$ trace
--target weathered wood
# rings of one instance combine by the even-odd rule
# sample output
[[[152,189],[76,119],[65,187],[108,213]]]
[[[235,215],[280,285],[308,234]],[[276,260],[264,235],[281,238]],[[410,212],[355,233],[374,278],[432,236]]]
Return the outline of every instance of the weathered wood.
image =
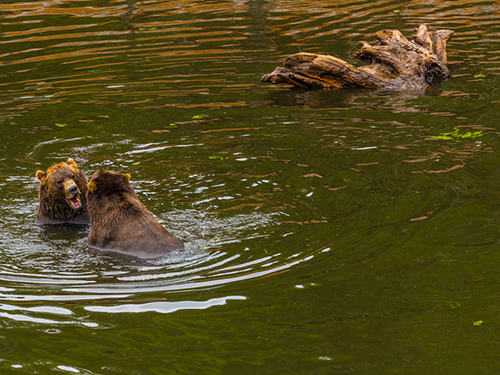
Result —
[[[450,72],[447,66],[446,44],[455,33],[449,30],[428,31],[426,24],[421,24],[413,37],[413,41],[409,41],[397,30],[383,30],[375,33],[375,37],[379,42],[375,47],[364,41],[359,42],[361,48],[353,56],[362,61],[365,65],[360,67],[356,67],[338,58],[332,56],[309,53],[300,53],[288,56],[283,64],[289,68],[278,67],[272,72],[261,77],[261,82],[286,83],[297,87],[327,89],[331,89],[355,87],[370,88],[382,88],[392,90],[416,90],[423,89],[429,85],[449,78]]]

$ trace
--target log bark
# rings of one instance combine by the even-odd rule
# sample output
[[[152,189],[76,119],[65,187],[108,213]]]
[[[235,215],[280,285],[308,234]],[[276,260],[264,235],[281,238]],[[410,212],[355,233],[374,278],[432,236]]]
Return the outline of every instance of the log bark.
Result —
[[[343,60],[332,56],[309,53],[300,53],[288,56],[283,64],[288,68],[278,67],[272,72],[261,77],[261,82],[284,83],[303,88],[332,89],[357,87],[366,88],[381,88],[391,90],[421,90],[434,83],[445,80],[450,77],[450,72],[447,66],[446,44],[452,37],[454,32],[450,30],[429,31],[425,24],[421,24],[413,37],[413,41],[407,40],[399,30],[382,30],[374,34],[379,43],[373,46],[364,41],[359,42],[361,48],[353,55],[366,65],[357,68]]]

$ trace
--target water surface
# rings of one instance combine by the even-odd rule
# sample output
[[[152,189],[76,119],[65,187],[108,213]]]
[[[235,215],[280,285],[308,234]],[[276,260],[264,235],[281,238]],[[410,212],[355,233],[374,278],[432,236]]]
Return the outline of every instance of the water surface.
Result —
[[[0,5],[0,314],[0,369],[5,374],[247,374],[264,373],[287,374],[488,373],[496,370],[500,308],[498,303],[500,231],[498,175],[499,50],[500,32],[496,2],[344,1],[313,3],[306,1],[16,1]],[[186,244],[186,252],[147,262],[100,254],[85,247],[89,228],[42,228],[32,225],[38,205],[36,171],[72,156],[88,177],[102,168],[131,174],[133,188],[159,221]],[[451,79],[422,93],[353,90],[324,92],[260,84],[260,77],[281,65],[285,57],[298,51],[330,54],[357,64],[352,57],[361,39],[375,44],[373,34],[380,29],[398,29],[409,37],[420,23],[456,31],[447,48]]]

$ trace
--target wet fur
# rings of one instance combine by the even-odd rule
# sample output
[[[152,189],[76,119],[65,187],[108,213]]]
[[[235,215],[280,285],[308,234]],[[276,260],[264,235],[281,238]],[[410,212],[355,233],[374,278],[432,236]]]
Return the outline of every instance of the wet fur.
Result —
[[[154,217],[138,198],[134,190],[129,183],[130,175],[117,173],[109,171],[102,171],[94,173],[88,185],[87,200],[91,223],[91,227],[88,239],[88,246],[102,251],[119,253],[144,259],[157,258],[172,252],[185,249],[183,242],[168,232]]]
[[[35,224],[42,225],[53,224],[57,225],[62,224],[81,224],[86,225],[90,224],[90,218],[88,213],[86,200],[87,180],[83,173],[78,169],[77,165],[71,158],[66,161],[49,167],[45,172],[38,170],[35,176],[41,181],[38,194],[39,198],[39,206],[35,221]],[[81,206],[78,210],[71,207],[68,201],[69,194],[67,190],[73,183],[78,186],[80,202]],[[59,186],[58,181],[63,181]]]

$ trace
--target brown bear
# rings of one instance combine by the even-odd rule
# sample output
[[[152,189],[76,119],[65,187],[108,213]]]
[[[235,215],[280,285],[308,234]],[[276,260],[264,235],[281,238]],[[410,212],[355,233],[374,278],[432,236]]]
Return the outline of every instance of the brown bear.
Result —
[[[88,208],[91,224],[88,240],[88,246],[102,251],[119,253],[143,259],[151,259],[160,257],[172,252],[183,250],[184,246],[183,242],[171,234],[156,220],[143,203],[141,203],[129,182],[131,174],[123,174],[104,170],[94,173],[88,184],[87,196]]]
[[[90,224],[90,220],[87,208],[86,198],[87,186],[87,180],[83,173],[79,170],[73,159],[69,158],[66,162],[55,164],[48,168],[46,172],[38,170],[35,176],[41,181],[39,189],[39,206],[35,221],[35,224],[43,225],[50,224],[75,224],[86,225]]]

